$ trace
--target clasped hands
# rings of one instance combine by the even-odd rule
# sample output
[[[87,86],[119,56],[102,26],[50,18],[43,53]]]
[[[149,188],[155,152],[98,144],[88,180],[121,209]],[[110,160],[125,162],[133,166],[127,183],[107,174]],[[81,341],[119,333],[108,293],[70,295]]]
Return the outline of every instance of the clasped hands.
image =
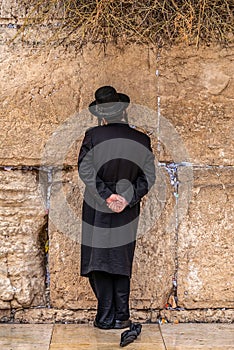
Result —
[[[107,206],[114,212],[119,213],[123,211],[128,204],[128,203],[125,198],[118,194],[112,194],[111,196],[106,199]]]

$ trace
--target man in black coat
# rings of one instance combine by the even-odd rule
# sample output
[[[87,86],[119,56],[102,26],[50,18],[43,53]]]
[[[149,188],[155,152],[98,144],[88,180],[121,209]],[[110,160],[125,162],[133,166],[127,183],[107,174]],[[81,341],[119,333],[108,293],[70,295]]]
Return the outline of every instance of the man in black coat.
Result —
[[[95,94],[95,101],[90,104],[89,111],[98,118],[98,126],[87,130],[79,153],[78,166],[80,178],[86,185],[83,204],[82,221],[81,270],[81,275],[87,277],[98,301],[97,315],[94,322],[95,326],[104,329],[117,328],[121,329],[130,326],[129,300],[131,275],[141,198],[149,191],[155,180],[154,158],[150,144],[150,137],[128,125],[126,109],[131,101],[127,95],[119,93],[111,86],[105,86],[98,89]]]

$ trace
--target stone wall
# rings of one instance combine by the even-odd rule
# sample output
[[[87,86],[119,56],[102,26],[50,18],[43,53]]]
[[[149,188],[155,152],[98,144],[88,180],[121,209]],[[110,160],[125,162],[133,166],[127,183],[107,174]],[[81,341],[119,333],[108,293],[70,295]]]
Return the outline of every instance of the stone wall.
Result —
[[[87,112],[87,106],[93,99],[94,91],[101,85],[110,84],[131,97],[132,104],[129,110],[130,123],[138,126],[150,133],[157,162],[157,183],[154,191],[143,203],[143,211],[133,270],[131,301],[132,318],[154,321],[162,316],[170,320],[193,321],[234,321],[233,217],[234,163],[233,147],[234,53],[233,48],[207,47],[197,48],[180,46],[166,49],[136,45],[116,46],[109,45],[104,52],[102,46],[90,44],[77,51],[73,48],[35,47],[29,43],[22,45],[19,41],[9,47],[5,41],[15,34],[15,29],[7,26],[5,20],[13,14],[3,1],[0,6],[7,12],[1,30],[2,34],[0,64],[1,95],[0,200],[1,205],[0,286],[0,317],[2,321],[13,320],[17,322],[79,322],[92,319],[96,304],[86,279],[79,276],[80,238],[80,219],[83,186],[77,175],[77,154],[85,129],[96,124],[96,120]],[[177,309],[164,309],[170,295],[178,296]],[[45,249],[49,240],[49,254]]]

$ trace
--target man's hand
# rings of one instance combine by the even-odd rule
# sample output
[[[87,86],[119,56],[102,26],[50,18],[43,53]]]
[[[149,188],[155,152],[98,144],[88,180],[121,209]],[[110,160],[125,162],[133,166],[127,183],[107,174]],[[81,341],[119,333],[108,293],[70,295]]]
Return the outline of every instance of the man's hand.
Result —
[[[114,212],[119,213],[123,211],[128,204],[128,203],[125,199],[125,198],[120,195],[116,194],[112,194],[111,196],[106,199],[106,202],[109,208]]]

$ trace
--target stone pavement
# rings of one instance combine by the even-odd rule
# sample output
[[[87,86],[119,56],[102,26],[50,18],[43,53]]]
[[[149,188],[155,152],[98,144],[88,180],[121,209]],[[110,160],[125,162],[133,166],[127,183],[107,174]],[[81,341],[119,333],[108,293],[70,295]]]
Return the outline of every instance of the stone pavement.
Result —
[[[120,335],[123,330],[107,330],[109,331],[100,330],[89,325],[65,324],[0,324],[0,350],[76,350],[110,350],[121,349],[119,345]],[[142,333],[135,342],[128,345],[125,349],[132,350],[222,350],[234,350],[234,324],[165,324],[161,326],[157,324],[143,324]]]

